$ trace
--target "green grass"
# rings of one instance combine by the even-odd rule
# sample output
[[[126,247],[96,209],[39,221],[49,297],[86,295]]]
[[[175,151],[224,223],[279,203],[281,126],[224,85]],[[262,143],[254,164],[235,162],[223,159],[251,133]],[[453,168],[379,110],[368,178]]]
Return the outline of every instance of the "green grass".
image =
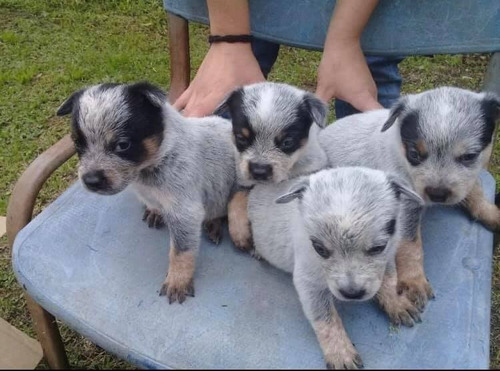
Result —
[[[160,1],[146,0],[50,0],[46,1],[26,0],[0,0],[0,183],[0,215],[5,215],[9,196],[16,179],[32,160],[69,131],[68,121],[54,116],[56,109],[69,94],[85,85],[108,81],[126,81],[149,80],[168,89],[169,65],[167,50],[167,24]],[[445,56],[408,58],[401,65],[404,92],[415,92],[441,85],[453,85],[479,90],[487,62],[487,56],[475,55],[471,56]],[[0,238],[0,316],[27,333],[34,336],[22,291],[17,285],[11,269],[6,237]],[[315,85],[315,72],[321,57],[320,53],[282,47],[278,61],[270,77],[273,81],[283,81],[313,90]],[[132,368],[128,364],[107,353],[63,325],[61,329],[71,364],[79,368]],[[497,252],[495,264],[492,316],[491,367],[500,368],[500,259]],[[75,179],[76,160],[72,159],[51,178],[40,194],[36,211],[49,203]],[[204,26],[190,25],[193,76],[207,49],[206,39],[207,31]],[[500,162],[493,160],[493,172],[499,182]],[[495,147],[496,159],[500,159],[500,145]]]

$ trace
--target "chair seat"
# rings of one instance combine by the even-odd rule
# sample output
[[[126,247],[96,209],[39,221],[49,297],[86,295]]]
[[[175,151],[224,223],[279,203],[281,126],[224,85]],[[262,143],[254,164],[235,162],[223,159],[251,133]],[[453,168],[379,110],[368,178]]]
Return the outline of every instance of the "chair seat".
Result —
[[[196,298],[190,298],[183,304],[169,304],[158,293],[168,267],[168,231],[148,229],[141,219],[143,207],[131,192],[125,191],[115,196],[101,196],[89,193],[77,182],[20,232],[13,247],[13,264],[18,280],[33,298],[51,313],[98,345],[140,367],[153,368],[324,368],[322,354],[314,333],[304,315],[289,275],[234,249],[226,232],[222,243],[216,247],[204,237],[195,277]],[[346,329],[368,368],[488,368],[492,251],[493,235],[458,208],[435,207],[427,210],[423,225],[426,270],[437,295],[423,315],[423,322],[412,328],[393,329],[382,311],[372,302],[337,305]],[[480,177],[488,199],[494,199],[494,179],[485,171]]]
[[[500,2],[496,0],[438,0],[382,0],[378,5],[370,19],[362,35],[362,47],[366,54],[395,56],[426,54],[446,54],[500,51]],[[257,37],[282,44],[309,49],[322,50],[331,17],[335,4],[334,0],[299,1],[295,0],[253,0],[249,1],[252,33]],[[205,0],[163,0],[165,9],[188,20],[200,23],[208,24],[208,12]]]

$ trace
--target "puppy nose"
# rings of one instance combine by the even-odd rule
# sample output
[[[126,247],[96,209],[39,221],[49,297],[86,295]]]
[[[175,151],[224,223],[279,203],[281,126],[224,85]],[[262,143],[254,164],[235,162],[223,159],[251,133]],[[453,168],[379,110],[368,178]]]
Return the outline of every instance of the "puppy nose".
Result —
[[[358,289],[350,287],[347,288],[339,289],[340,293],[347,299],[351,299],[355,300],[360,299],[366,294],[366,290],[364,289]]]
[[[425,191],[429,197],[429,199],[433,202],[445,202],[448,198],[450,196],[451,192],[450,190],[446,188],[432,187],[427,187],[426,186]]]
[[[106,179],[102,170],[95,170],[97,171],[92,171],[87,173],[82,176],[82,179],[86,186],[91,190],[98,190],[104,188],[106,184]]]
[[[250,172],[254,179],[259,180],[265,180],[269,179],[272,174],[272,170],[273,170],[271,165],[267,164],[256,163],[250,162],[249,164],[249,168]]]

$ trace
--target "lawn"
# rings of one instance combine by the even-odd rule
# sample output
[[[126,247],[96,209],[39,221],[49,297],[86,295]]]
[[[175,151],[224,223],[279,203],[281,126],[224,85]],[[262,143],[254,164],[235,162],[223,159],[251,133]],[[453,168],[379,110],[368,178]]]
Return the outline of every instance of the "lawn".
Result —
[[[85,85],[109,81],[130,82],[140,80],[148,80],[168,89],[169,71],[167,24],[160,1],[146,0],[66,0],[0,0],[0,215],[5,215],[9,196],[15,181],[32,160],[69,131],[68,120],[55,117],[56,108],[73,91]],[[403,91],[407,93],[416,92],[442,85],[450,85],[479,90],[489,57],[485,55],[467,55],[408,58],[400,65],[404,80]],[[0,241],[0,316],[27,333],[34,336],[24,300],[11,269],[7,241],[4,236]],[[315,72],[320,60],[320,53],[282,47],[277,64],[270,76],[270,80],[286,82],[310,89],[315,87]],[[62,332],[72,366],[79,368],[133,368],[126,363],[107,353],[63,325]],[[492,317],[491,352],[491,368],[500,368],[500,255],[497,251],[495,260]],[[74,181],[76,160],[72,159],[53,176],[42,191],[37,207],[37,212]],[[190,25],[193,76],[207,49],[207,28],[202,26]],[[498,181],[500,173],[500,162],[494,159],[492,170]],[[495,159],[499,159],[500,146],[497,144]],[[43,363],[38,367],[46,368]]]

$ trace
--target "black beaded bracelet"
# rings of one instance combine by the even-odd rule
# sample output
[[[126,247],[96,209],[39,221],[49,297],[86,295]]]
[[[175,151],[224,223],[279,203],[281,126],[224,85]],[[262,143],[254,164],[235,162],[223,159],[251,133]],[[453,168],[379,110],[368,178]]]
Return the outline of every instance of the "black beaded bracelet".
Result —
[[[210,44],[215,43],[223,42],[232,43],[249,43],[253,40],[253,36],[248,34],[244,34],[240,35],[211,35],[208,37],[208,41]]]

